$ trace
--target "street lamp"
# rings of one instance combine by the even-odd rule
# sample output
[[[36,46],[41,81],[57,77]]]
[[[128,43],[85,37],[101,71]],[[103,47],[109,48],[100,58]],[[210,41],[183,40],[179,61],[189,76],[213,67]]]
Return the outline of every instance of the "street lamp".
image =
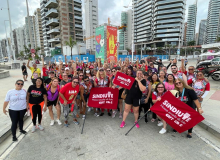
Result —
[[[132,3],[132,6],[127,5],[129,6],[124,6],[124,8],[127,8],[132,7],[133,9],[133,19],[132,17],[133,21],[132,19],[133,23],[133,27],[132,38],[132,62],[133,62],[134,48],[134,7],[141,1],[143,0],[140,0],[135,3]]]

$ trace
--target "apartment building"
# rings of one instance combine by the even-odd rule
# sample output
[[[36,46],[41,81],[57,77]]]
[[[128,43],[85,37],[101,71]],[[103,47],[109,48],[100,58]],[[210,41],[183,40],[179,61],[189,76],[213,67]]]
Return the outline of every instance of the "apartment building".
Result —
[[[14,49],[15,55],[19,56],[18,55],[18,52],[17,39],[16,31],[15,28],[12,32],[14,45]]]
[[[44,42],[44,51],[46,55],[50,55],[50,51],[59,48],[63,49],[70,36],[74,39],[73,40],[82,42],[83,41],[83,37],[82,16],[82,4],[81,0],[41,0],[40,5],[41,3],[41,12],[42,26]]]
[[[25,26],[21,27],[15,29],[16,33],[16,37],[17,43],[18,53],[21,53],[19,52],[24,51],[24,45],[26,45],[25,42]]]
[[[95,28],[97,27],[98,23],[98,0],[85,0],[85,18],[86,28],[85,26],[86,30],[86,38],[91,37],[95,35]],[[95,51],[95,38],[90,38],[92,39],[87,39],[86,42],[86,49],[87,49],[92,53],[96,52]]]
[[[198,41],[198,45],[202,45],[205,44],[206,30],[207,21],[208,20],[205,19],[201,20],[199,26]]]
[[[193,5],[189,5],[188,11],[187,26],[186,38],[186,42],[195,41],[196,41],[195,34],[196,23],[197,11],[197,0],[196,1]]]
[[[182,43],[184,28],[185,15],[185,11],[186,1],[184,0],[168,0],[164,1],[158,0],[143,0],[141,1],[137,0],[133,0],[134,10],[134,41],[135,45],[141,46],[141,48],[146,47],[151,47],[152,45],[158,47],[162,47],[166,44],[170,44],[174,46],[177,46]]]
[[[127,27],[120,30],[119,31],[119,44],[120,42],[119,50],[122,50],[131,49],[132,43],[132,10],[127,10],[129,11],[125,11],[121,12],[121,26],[125,26]]]
[[[218,32],[218,31],[220,27],[219,27],[220,5],[220,1],[218,0],[210,0],[209,3],[208,14],[207,19],[206,34],[206,38],[205,43],[208,44],[215,43],[218,33],[220,34],[220,32]]]
[[[40,9],[41,8],[37,8],[34,13],[34,18],[35,34],[35,38],[36,38],[35,42],[35,46],[39,47],[41,48],[39,52],[39,54],[44,53],[44,48],[43,39],[42,24]]]
[[[32,38],[32,44],[33,44],[32,48],[36,48],[36,44],[35,42],[36,38],[35,31],[35,23],[34,25],[35,21],[35,17],[33,16],[29,16],[30,24],[31,33],[30,31]],[[25,35],[25,45],[28,46],[31,44],[29,32],[28,18],[26,16],[25,18],[25,33],[24,31]]]
[[[8,47],[6,39],[2,39],[0,42],[1,48],[0,46],[3,58],[6,57],[8,57],[8,54],[7,45]]]

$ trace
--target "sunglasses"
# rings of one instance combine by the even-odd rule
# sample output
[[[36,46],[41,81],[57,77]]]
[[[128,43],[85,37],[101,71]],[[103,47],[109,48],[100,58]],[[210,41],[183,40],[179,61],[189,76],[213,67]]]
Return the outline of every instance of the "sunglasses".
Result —
[[[110,72],[110,70],[108,70],[106,71]]]
[[[115,70],[111,72],[117,72]]]
[[[18,85],[22,85],[23,87],[23,83],[15,83]]]
[[[86,80],[83,82],[88,82],[90,80]]]
[[[100,70],[98,71],[105,71],[102,69]]]
[[[182,82],[176,82],[178,83],[174,83],[177,85],[182,84]]]
[[[78,84],[80,82],[72,81],[76,84]]]
[[[177,69],[175,68],[170,68],[173,69]]]
[[[82,76],[84,75],[80,75],[78,76]]]

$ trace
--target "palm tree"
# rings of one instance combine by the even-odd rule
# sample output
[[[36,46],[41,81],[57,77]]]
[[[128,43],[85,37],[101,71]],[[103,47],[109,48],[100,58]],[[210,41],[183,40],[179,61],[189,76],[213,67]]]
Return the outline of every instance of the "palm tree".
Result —
[[[172,46],[173,45],[168,44],[167,47],[169,50],[169,61],[170,59],[170,50]]]
[[[218,36],[217,35],[216,42],[220,42],[220,37]]]
[[[65,42],[67,46],[69,46],[71,49],[71,61],[72,59],[72,50],[75,45],[77,45],[77,42],[75,40],[74,42],[71,36],[69,39],[70,40]]]

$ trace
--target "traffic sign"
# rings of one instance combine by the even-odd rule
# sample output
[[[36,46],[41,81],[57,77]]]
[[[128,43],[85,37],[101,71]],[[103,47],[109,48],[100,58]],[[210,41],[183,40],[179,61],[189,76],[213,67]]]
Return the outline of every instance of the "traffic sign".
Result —
[[[35,57],[35,54],[33,53],[30,55],[33,57]]]
[[[35,54],[33,53],[35,53],[35,49],[31,49],[31,53]]]
[[[116,44],[117,49],[120,45],[120,43],[118,41]]]

